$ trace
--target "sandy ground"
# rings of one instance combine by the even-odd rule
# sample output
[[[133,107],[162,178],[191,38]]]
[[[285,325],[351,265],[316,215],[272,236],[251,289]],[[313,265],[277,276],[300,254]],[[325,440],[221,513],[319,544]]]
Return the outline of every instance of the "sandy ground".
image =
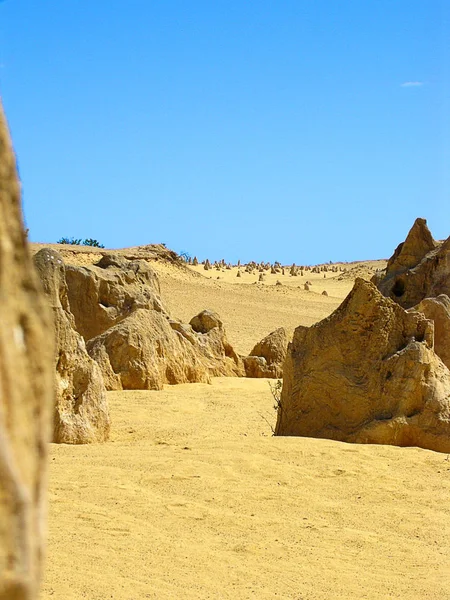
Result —
[[[111,442],[103,445],[81,446],[51,445],[49,550],[42,599],[90,600],[173,599],[387,599],[441,599],[450,598],[450,462],[445,455],[419,449],[355,445],[304,438],[275,438],[270,435],[275,416],[267,380],[215,379],[212,385],[196,384],[168,387],[162,392],[109,392],[114,428]]]
[[[323,440],[271,437],[276,416],[267,380],[219,379],[210,384],[167,386],[163,392],[109,392],[113,429],[110,443],[85,446],[51,445],[49,528],[48,554],[41,599],[93,600],[176,599],[225,599],[276,598],[294,600],[337,599],[450,599],[450,457],[430,451],[379,446],[358,446]],[[298,324],[310,324],[329,314],[352,287],[352,276],[338,280],[339,275],[267,276],[264,284],[255,284],[257,276],[236,277],[236,270],[205,273],[157,261],[153,264],[160,275],[163,299],[174,315],[186,321],[203,308],[212,308],[222,316],[230,339],[240,352],[248,352],[258,339],[282,324],[290,331]],[[95,252],[65,255],[78,264],[88,264],[99,257]],[[346,266],[367,277],[379,263]],[[312,292],[302,290],[303,280],[312,280]],[[325,288],[330,296],[320,295]]]

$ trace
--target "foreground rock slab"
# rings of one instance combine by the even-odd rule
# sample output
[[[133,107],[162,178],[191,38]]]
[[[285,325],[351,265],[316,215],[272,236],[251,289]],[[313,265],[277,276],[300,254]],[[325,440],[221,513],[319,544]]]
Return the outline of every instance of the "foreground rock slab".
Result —
[[[30,600],[37,598],[44,542],[47,471],[46,467],[47,449],[51,426],[51,409],[53,398],[52,359],[53,354],[50,313],[44,299],[28,253],[21,212],[20,191],[13,151],[0,102],[0,379],[0,600]]]
[[[383,297],[371,283],[357,278],[353,289],[339,308],[326,319],[311,327],[298,327],[289,346],[283,376],[283,387],[275,434],[279,435],[320,437],[349,442],[389,444],[401,446],[415,446],[443,452],[450,452],[450,372],[433,350],[434,338],[434,323],[417,311],[407,312],[391,300]]]
[[[44,248],[34,255],[34,261],[54,317],[55,353],[54,361],[56,394],[55,405],[53,441],[59,443],[79,444],[105,441],[109,438],[110,421],[106,395],[106,390],[100,368],[87,352],[84,340],[75,329],[74,319],[69,306],[65,273],[65,266],[61,255],[55,250]]]

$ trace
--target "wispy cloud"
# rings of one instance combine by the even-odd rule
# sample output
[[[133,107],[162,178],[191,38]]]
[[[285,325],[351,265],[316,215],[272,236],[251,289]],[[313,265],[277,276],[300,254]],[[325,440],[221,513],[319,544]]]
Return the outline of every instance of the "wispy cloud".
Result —
[[[401,87],[419,87],[424,85],[424,82],[416,81],[406,81],[408,82],[403,82],[401,85]]]

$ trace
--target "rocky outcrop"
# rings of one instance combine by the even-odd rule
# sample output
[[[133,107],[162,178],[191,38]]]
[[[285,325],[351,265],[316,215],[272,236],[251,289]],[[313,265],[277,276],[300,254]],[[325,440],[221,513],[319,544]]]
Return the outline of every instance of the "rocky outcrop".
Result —
[[[389,299],[383,297],[371,283],[357,278],[353,289],[338,309],[326,319],[310,327],[298,327],[289,346],[283,374],[283,387],[275,435],[295,435],[327,438],[350,442],[389,444],[403,446],[415,446],[450,453],[450,372],[433,350],[434,336],[433,322],[417,311],[407,312]]]
[[[400,244],[389,261],[385,272],[378,273],[372,278],[372,282],[376,285],[383,295],[392,299],[401,306],[407,309],[413,307],[426,297],[433,297],[443,294],[450,295],[450,238],[443,242],[434,242],[424,219],[417,219],[404,242]]]
[[[20,186],[17,175],[14,154],[0,102],[0,363],[0,600],[32,600],[38,597],[45,528],[47,468],[47,448],[51,427],[51,408],[53,400],[52,369],[52,344],[50,312],[44,300],[28,251],[21,213]]]
[[[284,328],[279,328],[267,336],[257,344],[251,351],[249,356],[244,358],[244,364],[247,377],[258,378],[282,378],[283,364],[286,356],[287,344],[288,344],[286,332]]]
[[[450,300],[448,296],[443,294],[435,298],[426,298],[418,305],[413,309],[419,311],[424,314],[426,318],[433,320],[434,324],[434,349],[436,353],[441,359],[446,366],[450,369]]]
[[[209,371],[212,376],[245,376],[245,371],[242,359],[235,351],[233,347],[228,340],[223,323],[217,313],[209,310],[204,310],[192,318],[189,325],[196,334],[196,338],[199,345],[200,354],[204,356],[207,361]]]
[[[166,384],[173,384],[193,382],[209,382],[212,376],[243,375],[243,365],[226,338],[222,323],[215,313],[204,311],[192,319],[198,331],[191,326],[169,318],[160,312],[153,310],[139,309],[116,325],[87,343],[88,352],[99,364],[103,374],[107,389],[144,389],[159,390]]]
[[[60,254],[54,250],[43,248],[33,258],[49,303],[53,310],[56,347],[54,362],[55,366],[55,384],[56,392],[53,442],[76,444],[104,441],[108,439],[110,424],[106,395],[106,391],[100,369],[94,360],[87,353],[84,340],[74,327],[74,319],[69,306],[64,263]]]
[[[157,276],[146,260],[128,260],[124,257],[112,255],[104,255],[98,264],[80,267],[67,265],[66,270],[66,277],[70,307],[71,311],[74,316],[77,331],[84,337],[86,341],[100,334],[121,321],[137,309],[144,308],[165,312],[160,297],[160,288]]]
[[[388,261],[386,271],[386,275],[393,273],[397,273],[415,267],[423,258],[427,253],[435,249],[436,244],[428,227],[425,219],[421,218],[417,218],[407,236],[404,242],[400,243],[394,252],[393,256]]]

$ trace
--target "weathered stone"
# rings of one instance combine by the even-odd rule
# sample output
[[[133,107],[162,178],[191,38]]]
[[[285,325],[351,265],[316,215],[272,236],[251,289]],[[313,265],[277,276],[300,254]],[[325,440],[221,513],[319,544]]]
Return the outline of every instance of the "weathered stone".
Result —
[[[0,363],[0,600],[37,600],[46,526],[47,448],[50,437],[53,394],[52,361],[53,356],[51,315],[42,293],[28,250],[21,212],[20,186],[17,174],[14,154],[0,101]]]
[[[128,260],[120,256],[106,255],[95,265],[80,267],[68,265],[66,269],[66,277],[70,309],[74,317],[77,331],[84,337],[86,341],[102,333],[128,316],[134,311],[140,308],[153,309],[162,312],[166,311],[161,301],[159,281],[155,272],[145,260]]]
[[[264,338],[259,343],[255,345],[248,357],[244,358],[244,364],[247,377],[265,377],[278,378],[282,377],[283,365],[286,356],[287,344],[287,336],[284,328],[279,328]]]
[[[434,350],[448,368],[450,369],[450,300],[448,296],[443,294],[435,298],[427,298],[414,308],[423,313],[425,317],[434,321]]]
[[[208,310],[203,310],[197,315],[192,318],[190,322],[191,326],[195,332],[204,334],[208,333],[211,329],[216,328],[223,329],[223,324],[218,314],[212,311]]]
[[[443,242],[435,242],[427,228],[425,219],[417,219],[404,242],[398,246],[389,261],[385,272],[376,273],[371,280],[385,296],[392,299],[404,308],[411,308],[427,297],[433,297],[443,294],[450,295],[450,238]]]
[[[371,283],[357,278],[353,289],[338,309],[327,318],[311,327],[298,327],[289,346],[283,373],[283,388],[275,435],[296,435],[327,438],[349,442],[389,444],[403,446],[415,446],[450,453],[450,372],[433,350],[433,322],[417,311],[407,312],[389,299],[383,297]]]
[[[53,442],[77,444],[106,441],[109,436],[110,422],[105,387],[99,367],[87,353],[84,338],[74,329],[75,324],[68,300],[68,293],[65,276],[65,267],[62,257],[57,251],[45,248],[34,255],[34,261],[49,303],[53,310],[56,343],[55,352],[55,384],[56,392]]]
[[[168,318],[160,312],[140,309],[102,334],[90,340],[87,345],[89,353],[99,364],[108,389],[162,389],[164,384],[172,384],[194,382],[209,382],[211,376],[244,376],[244,370],[242,361],[227,340],[223,326],[218,316],[210,311],[204,311],[191,320],[195,327]]]

